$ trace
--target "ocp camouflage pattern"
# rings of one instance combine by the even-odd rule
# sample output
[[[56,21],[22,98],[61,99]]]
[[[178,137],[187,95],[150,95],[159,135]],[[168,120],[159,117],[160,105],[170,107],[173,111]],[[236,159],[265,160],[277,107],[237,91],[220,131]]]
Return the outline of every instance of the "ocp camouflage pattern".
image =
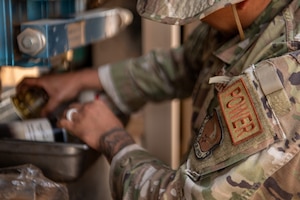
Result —
[[[138,0],[137,6],[137,10],[139,14],[143,17],[159,22],[169,24],[180,24],[180,25],[189,23],[193,21],[201,19],[214,11],[224,7],[233,4],[243,1],[244,0],[168,0],[170,1],[162,0]]]
[[[254,142],[242,151],[237,151],[234,160],[230,159],[211,161],[211,166],[206,166],[207,172],[202,174],[195,169],[213,156],[218,156],[218,148],[228,143],[223,140],[213,148],[210,155],[202,159],[194,159],[191,163],[191,158],[195,155],[194,146],[190,149],[189,158],[176,170],[172,169],[136,145],[127,147],[117,154],[112,163],[111,170],[111,189],[114,199],[207,199],[211,200],[232,199],[300,199],[300,92],[300,56],[298,51],[299,47],[299,0],[288,1],[273,0],[263,14],[245,31],[246,39],[240,42],[238,36],[234,37],[229,40],[213,29],[204,24],[200,24],[184,45],[171,51],[155,50],[144,56],[116,63],[99,70],[100,76],[105,76],[104,88],[123,112],[131,113],[141,109],[148,101],[159,102],[175,98],[193,97],[193,106],[192,127],[194,139],[198,138],[201,133],[204,120],[218,109],[220,103],[216,95],[228,85],[208,84],[209,79],[215,76],[238,77],[245,74],[247,70],[271,65],[275,70],[283,87],[283,99],[287,99],[290,105],[283,109],[277,99],[277,94],[266,95],[259,90],[260,82],[251,77],[249,83],[257,94],[263,114],[267,121],[263,126],[273,134],[273,138],[265,146],[261,143]],[[222,123],[221,129],[227,129],[226,123]],[[243,142],[236,146],[243,147]]]

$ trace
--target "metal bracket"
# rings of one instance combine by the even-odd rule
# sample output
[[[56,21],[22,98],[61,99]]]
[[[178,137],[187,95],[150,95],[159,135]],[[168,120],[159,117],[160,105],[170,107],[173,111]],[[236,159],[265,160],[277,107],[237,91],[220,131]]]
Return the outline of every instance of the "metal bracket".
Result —
[[[21,28],[22,32],[18,35],[18,45],[21,52],[35,58],[45,58],[52,57],[72,49],[78,48],[94,42],[114,36],[121,30],[127,26],[132,22],[132,14],[128,9],[117,8],[113,9],[97,9],[90,11],[84,12],[75,16],[73,19],[44,19],[28,22],[21,24]]]

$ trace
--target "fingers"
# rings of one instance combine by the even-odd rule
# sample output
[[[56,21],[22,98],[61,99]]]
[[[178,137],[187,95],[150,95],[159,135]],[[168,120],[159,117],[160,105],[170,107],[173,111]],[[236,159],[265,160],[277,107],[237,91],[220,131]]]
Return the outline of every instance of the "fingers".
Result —
[[[104,133],[117,127],[124,128],[120,121],[103,101],[99,100],[94,101],[83,104],[74,103],[70,105],[68,109],[65,110],[61,118],[58,123],[59,126],[66,129],[72,135],[79,138],[86,143],[92,147],[98,150],[100,143],[99,145],[99,140],[103,135]]]
[[[66,119],[70,121],[73,121],[72,117],[74,113],[78,113],[78,110],[76,108],[72,108],[68,110],[67,109],[66,115]]]
[[[40,114],[45,117],[46,116],[50,113],[56,109],[59,104],[57,101],[54,100],[56,99],[50,98],[46,104],[42,109]]]
[[[67,109],[63,112],[61,120],[59,121],[59,125],[68,129],[70,129],[74,122],[78,121],[79,115],[79,110],[81,109],[82,105],[80,104],[71,104],[68,109]]]
[[[43,85],[39,78],[31,77],[27,77],[25,78],[18,84],[16,88],[18,92],[22,90],[26,90],[29,87],[33,86],[38,87],[42,87],[43,89]]]

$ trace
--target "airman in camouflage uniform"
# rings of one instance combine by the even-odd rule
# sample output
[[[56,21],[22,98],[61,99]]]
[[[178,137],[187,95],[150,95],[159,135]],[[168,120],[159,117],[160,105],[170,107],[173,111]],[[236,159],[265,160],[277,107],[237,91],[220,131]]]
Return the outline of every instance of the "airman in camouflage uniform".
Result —
[[[229,40],[203,23],[194,32],[184,46],[170,52],[154,51],[143,57],[114,64],[100,70],[100,79],[105,76],[107,81],[103,82],[107,91],[117,91],[117,95],[110,93],[123,111],[129,113],[137,110],[149,100],[158,101],[173,98],[184,98],[191,94],[191,86],[195,85],[193,93],[194,106],[193,123],[194,141],[187,160],[176,172],[136,145],[127,147],[115,156],[112,162],[111,173],[112,191],[116,199],[258,199],[300,199],[300,103],[300,75],[299,28],[300,0],[288,1],[273,0],[260,17],[245,32],[246,39],[240,42],[237,36]],[[145,6],[149,1],[140,1],[138,8],[144,16],[166,23],[183,23],[184,18],[178,20],[178,15],[172,18],[164,17],[165,11],[157,4]],[[171,7],[161,6],[165,9],[172,11]],[[157,15],[150,14],[154,12],[164,12]],[[132,87],[124,90],[124,85]],[[181,4],[187,6],[190,1]],[[193,16],[202,14],[192,13]],[[207,57],[212,54],[216,56]]]
[[[84,132],[88,127],[84,123],[95,126],[89,122],[98,118],[104,120],[110,116],[100,117],[101,113],[92,113],[93,109],[89,109],[90,113],[80,114],[84,109],[78,110],[71,121],[62,119],[61,124],[90,145],[106,155],[111,164],[110,182],[114,199],[169,199],[222,199],[300,199],[300,54],[300,30],[299,25],[300,17],[299,0],[272,0],[260,16],[244,32],[244,39],[240,40],[239,36],[228,38],[206,24],[200,24],[182,47],[168,51],[155,50],[144,56],[112,64],[99,68],[98,75],[104,89],[118,107],[125,113],[132,113],[139,109],[149,101],[158,102],[174,98],[185,98],[192,95],[194,112],[192,118],[193,141],[186,161],[176,171],[149,154],[146,150],[131,142],[120,144],[123,140],[114,136],[100,143],[95,135],[99,134],[100,130],[89,129],[85,135],[80,134],[80,129]],[[139,0],[137,9],[142,16],[165,23],[183,24],[203,17],[226,5],[241,2],[230,0],[171,0],[167,1],[157,0]],[[117,132],[124,135],[125,131],[121,127],[107,132],[103,138]],[[118,146],[117,151],[109,154],[109,149],[98,144],[110,145],[112,152],[114,146]],[[79,75],[85,78],[86,70]],[[38,83],[46,88],[49,84]],[[61,87],[71,84],[60,84]],[[60,89],[65,93],[64,88]]]

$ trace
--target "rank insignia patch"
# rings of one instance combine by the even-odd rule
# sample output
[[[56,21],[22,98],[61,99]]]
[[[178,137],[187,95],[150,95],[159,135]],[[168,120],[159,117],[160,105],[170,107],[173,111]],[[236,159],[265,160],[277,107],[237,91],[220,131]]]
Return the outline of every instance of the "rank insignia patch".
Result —
[[[223,133],[221,123],[218,112],[216,111],[211,115],[206,117],[203,123],[198,132],[197,138],[194,144],[194,149],[196,157],[200,159],[203,159],[209,156],[215,148],[219,146],[221,142],[223,137]]]
[[[219,93],[219,100],[221,109],[231,137],[232,142],[235,146],[249,139],[254,137],[262,132],[262,127],[257,114],[255,107],[243,80],[244,79],[239,79]]]

